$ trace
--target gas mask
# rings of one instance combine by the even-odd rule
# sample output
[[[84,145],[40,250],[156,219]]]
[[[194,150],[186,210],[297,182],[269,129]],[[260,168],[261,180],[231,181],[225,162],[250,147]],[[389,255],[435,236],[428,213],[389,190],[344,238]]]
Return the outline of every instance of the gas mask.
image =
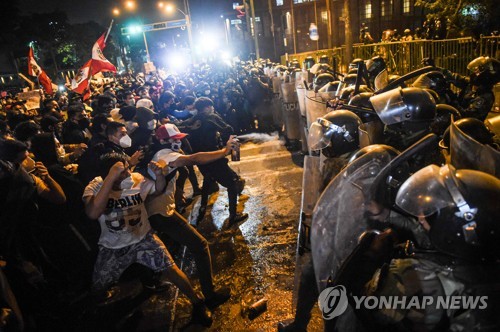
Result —
[[[121,137],[119,143],[119,145],[123,148],[128,148],[132,145],[132,141],[130,137],[128,135],[124,135],[126,136]]]

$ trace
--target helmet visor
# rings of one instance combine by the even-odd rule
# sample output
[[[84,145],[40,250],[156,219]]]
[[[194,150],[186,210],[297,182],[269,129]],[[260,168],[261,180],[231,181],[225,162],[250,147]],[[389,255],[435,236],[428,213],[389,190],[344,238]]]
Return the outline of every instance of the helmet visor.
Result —
[[[418,77],[412,85],[415,87],[425,89],[430,89],[432,85],[432,80],[428,77],[425,75],[420,75],[422,76]]]
[[[374,81],[375,91],[382,89],[386,86],[388,85],[388,74],[387,70],[384,69],[377,75]]]
[[[309,129],[308,142],[308,146],[313,150],[319,150],[323,149],[327,147],[331,144],[331,139],[333,132],[327,127],[323,126],[322,122],[326,124],[330,122],[321,118],[319,118],[316,122],[312,123]]]
[[[407,106],[404,102],[402,97],[401,88],[397,88],[371,97],[370,101],[381,120],[384,124],[389,125],[402,122],[407,118],[404,117],[410,113]]]
[[[396,198],[396,205],[408,213],[416,217],[423,216],[429,216],[446,207],[454,206],[453,200],[445,185],[443,175],[440,168],[435,165],[430,165],[415,173],[410,178],[405,181],[398,191]]]

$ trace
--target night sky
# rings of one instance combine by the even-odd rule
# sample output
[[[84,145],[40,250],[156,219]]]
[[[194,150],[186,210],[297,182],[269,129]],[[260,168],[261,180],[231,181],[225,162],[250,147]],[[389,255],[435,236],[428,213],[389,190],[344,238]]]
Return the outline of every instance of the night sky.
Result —
[[[20,9],[22,14],[26,14],[38,12],[50,12],[56,10],[60,10],[66,12],[71,23],[80,23],[92,20],[104,26],[108,25],[112,17],[111,10],[119,3],[124,3],[124,0],[119,1],[105,0],[18,0]],[[202,25],[210,25],[219,18],[220,14],[232,10],[232,0],[190,0],[189,3],[193,18],[193,22]],[[157,9],[157,0],[136,0],[139,7],[134,15],[139,16],[146,23],[152,23],[161,19]],[[183,1],[168,1],[171,3],[177,3],[180,9],[184,10],[183,5]]]

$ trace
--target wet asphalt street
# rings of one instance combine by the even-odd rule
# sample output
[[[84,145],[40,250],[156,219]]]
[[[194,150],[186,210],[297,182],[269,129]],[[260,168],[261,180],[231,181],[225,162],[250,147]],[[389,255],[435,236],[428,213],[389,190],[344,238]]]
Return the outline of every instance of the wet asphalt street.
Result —
[[[293,296],[297,233],[300,208],[303,156],[298,152],[289,152],[276,135],[260,135],[259,139],[245,142],[241,148],[241,162],[230,162],[231,167],[246,180],[246,187],[239,199],[238,210],[249,214],[249,220],[228,228],[225,221],[228,216],[227,191],[223,187],[210,198],[207,214],[197,229],[209,240],[211,250],[216,284],[231,287],[232,298],[213,312],[214,324],[208,329],[189,324],[191,308],[189,301],[173,287],[170,291],[152,296],[140,306],[135,324],[126,323],[125,330],[151,331],[276,331],[277,321],[293,318]],[[194,262],[188,251],[166,239],[167,244],[177,263],[188,275],[198,290],[199,286]],[[267,310],[251,321],[246,315],[245,307],[264,297],[267,299]],[[315,308],[312,321],[309,326],[310,331],[322,331],[319,311]],[[190,218],[196,217],[199,201],[198,196],[192,207],[184,214]],[[186,195],[190,196],[190,188],[186,186]]]

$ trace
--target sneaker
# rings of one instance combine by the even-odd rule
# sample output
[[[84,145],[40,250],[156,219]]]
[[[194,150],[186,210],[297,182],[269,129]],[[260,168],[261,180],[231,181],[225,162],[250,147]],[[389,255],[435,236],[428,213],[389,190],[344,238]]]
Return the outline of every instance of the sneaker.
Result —
[[[211,296],[206,298],[205,303],[207,307],[213,310],[215,308],[228,301],[231,295],[230,289],[226,287],[221,287],[217,289],[216,289]]]
[[[237,213],[236,215],[230,216],[228,220],[230,225],[236,224],[247,219],[249,217],[248,213]]]
[[[191,320],[191,324],[195,324],[204,326],[205,327],[209,327],[211,326],[213,321],[212,318],[212,313],[207,307],[204,302],[201,302],[197,304],[193,304],[193,307]]]

